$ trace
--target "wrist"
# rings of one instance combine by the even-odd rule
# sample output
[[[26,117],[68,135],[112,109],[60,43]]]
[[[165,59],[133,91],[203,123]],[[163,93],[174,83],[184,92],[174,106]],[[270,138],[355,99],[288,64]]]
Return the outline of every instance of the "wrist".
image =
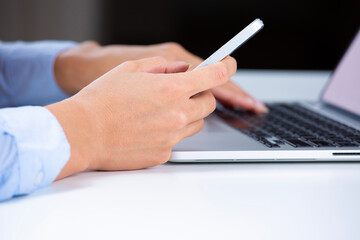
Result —
[[[66,94],[71,95],[75,94],[77,92],[76,88],[75,83],[72,79],[73,71],[72,69],[76,63],[73,60],[68,54],[71,49],[67,49],[59,53],[56,57],[54,63],[54,74],[56,81],[58,85]]]
[[[70,145],[70,159],[57,178],[58,179],[86,170],[90,170],[93,162],[96,160],[96,152],[97,148],[96,143],[96,134],[94,134],[95,130],[90,120],[92,116],[89,116],[88,110],[81,104],[71,98],[70,98],[61,102],[47,106],[46,107],[56,118],[60,124]]]
[[[99,71],[98,69],[102,64],[98,58],[99,53],[102,47],[95,42],[91,41],[86,41],[75,46],[71,48],[65,50],[59,53],[56,57],[54,63],[54,75],[57,83],[62,90],[69,95],[74,95],[94,80],[106,72]]]

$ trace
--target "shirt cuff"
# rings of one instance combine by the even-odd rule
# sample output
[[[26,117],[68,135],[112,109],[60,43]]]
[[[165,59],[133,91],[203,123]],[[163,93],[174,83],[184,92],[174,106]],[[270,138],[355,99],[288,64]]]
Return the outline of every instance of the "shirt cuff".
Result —
[[[63,100],[69,96],[57,84],[54,74],[54,63],[57,55],[61,52],[76,45],[76,42],[68,41],[40,41],[28,43],[19,41],[14,43],[2,43],[3,52],[2,61],[4,68],[8,86],[7,90],[10,97],[9,103],[5,105],[0,102],[0,105],[8,107],[11,106],[36,105],[46,105]]]
[[[52,113],[43,107],[27,106],[28,107],[8,108],[0,109],[0,121],[5,132],[14,137],[17,150],[18,172],[17,186],[14,195],[26,194],[48,185],[53,182],[67,162],[70,157],[70,146],[60,124]]]

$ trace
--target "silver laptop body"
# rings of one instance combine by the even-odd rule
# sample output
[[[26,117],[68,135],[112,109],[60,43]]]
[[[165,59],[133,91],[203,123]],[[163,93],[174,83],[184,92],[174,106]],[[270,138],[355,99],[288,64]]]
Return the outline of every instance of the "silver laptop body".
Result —
[[[283,142],[275,147],[270,147],[239,130],[236,124],[231,124],[219,115],[213,114],[205,120],[205,124],[203,130],[195,136],[184,139],[173,148],[173,152],[170,161],[173,162],[257,162],[296,161],[360,161],[360,139],[358,146],[317,146],[299,147],[295,145]],[[315,103],[296,103],[300,106],[343,124],[353,129],[355,135],[360,129],[360,29],[336,68],[330,80],[320,96],[319,102]],[[269,142],[275,139],[270,136]]]

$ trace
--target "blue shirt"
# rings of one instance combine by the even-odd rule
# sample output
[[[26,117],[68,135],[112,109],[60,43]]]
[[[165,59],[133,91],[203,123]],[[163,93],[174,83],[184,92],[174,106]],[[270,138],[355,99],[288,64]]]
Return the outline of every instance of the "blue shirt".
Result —
[[[62,129],[56,118],[46,109],[41,106],[62,100],[68,96],[60,89],[56,83],[53,72],[54,59],[60,51],[75,45],[75,42],[43,41],[28,43],[22,42],[6,43],[0,41],[0,201],[32,192],[53,182],[70,157],[70,146]]]

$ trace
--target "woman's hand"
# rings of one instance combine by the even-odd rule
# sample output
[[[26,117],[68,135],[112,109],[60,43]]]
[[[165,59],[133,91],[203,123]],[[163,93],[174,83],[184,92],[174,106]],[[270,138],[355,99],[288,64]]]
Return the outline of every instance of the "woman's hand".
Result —
[[[75,94],[94,80],[113,68],[126,61],[139,59],[156,56],[160,56],[170,61],[184,61],[190,64],[189,70],[191,70],[201,63],[203,60],[189,52],[180,45],[176,43],[165,43],[146,46],[124,45],[111,45],[102,47],[95,42],[88,41],[60,53],[56,58],[54,67],[55,77],[59,85],[64,91],[70,95]],[[210,90],[220,102],[226,105],[236,106],[251,110],[260,113],[267,111],[265,105],[252,97],[231,81],[223,85],[216,87]]]
[[[228,57],[218,63],[194,71],[184,72],[190,67],[187,63],[169,61],[162,57],[157,57],[126,62],[116,67],[93,82],[72,97],[47,107],[55,116],[63,128],[71,147],[71,155],[70,159],[58,177],[59,179],[83,170],[123,170],[143,168],[157,165],[166,162],[171,154],[172,147],[182,139],[193,135],[200,131],[203,125],[203,119],[215,110],[216,104],[215,98],[209,89],[225,84],[236,71],[236,62],[233,58]]]

